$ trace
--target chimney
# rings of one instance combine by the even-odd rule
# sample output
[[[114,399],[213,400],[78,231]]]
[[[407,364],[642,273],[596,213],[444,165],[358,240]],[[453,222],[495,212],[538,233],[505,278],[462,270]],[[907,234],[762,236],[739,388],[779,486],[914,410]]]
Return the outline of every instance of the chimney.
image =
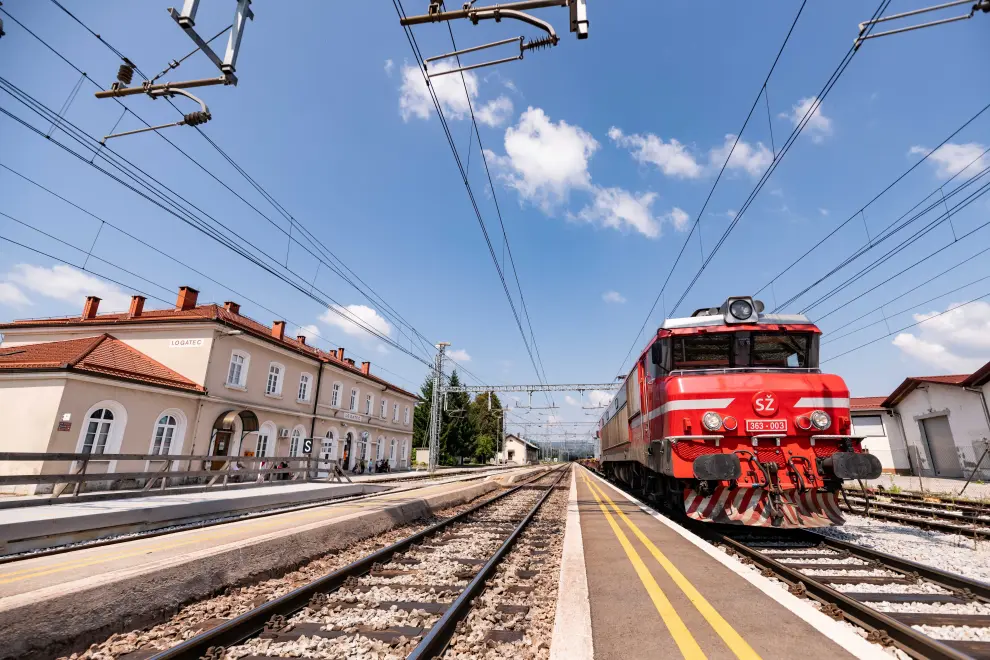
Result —
[[[338,360],[343,361],[344,359],[344,354],[345,350],[343,347],[339,347],[336,352],[336,356]]]
[[[284,337],[285,325],[286,325],[285,321],[274,321],[272,327],[271,333],[273,337],[280,341],[282,341]]]
[[[371,364],[370,362],[362,362],[361,365],[361,370],[363,374],[368,375],[370,374],[370,370]]]
[[[139,295],[132,296],[128,314],[129,318],[137,318],[141,316],[146,298]]]
[[[187,286],[183,286],[179,288],[178,296],[176,302],[176,309],[183,311],[187,311],[196,307],[198,295],[199,291]]]
[[[304,335],[297,335],[296,340],[300,343],[305,345],[306,343],[306,336]]]
[[[240,310],[240,304],[233,301],[226,301],[224,304],[224,308],[229,312],[233,314],[238,314],[239,316]]]
[[[96,317],[99,304],[101,300],[99,297],[93,296],[88,296],[85,301],[82,317],[84,319],[91,319]]]

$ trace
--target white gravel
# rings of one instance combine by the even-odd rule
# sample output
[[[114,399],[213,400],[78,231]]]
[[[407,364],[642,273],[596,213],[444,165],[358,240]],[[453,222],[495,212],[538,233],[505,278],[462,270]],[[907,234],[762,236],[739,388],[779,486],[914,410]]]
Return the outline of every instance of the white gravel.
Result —
[[[870,606],[878,610],[886,612],[906,612],[952,614],[967,614],[990,615],[990,605],[984,603],[974,602],[962,604],[954,603],[893,603],[885,602],[871,602]]]
[[[935,639],[950,640],[981,641],[990,642],[990,628],[974,628],[967,626],[937,626],[917,625],[911,627]]]
[[[849,570],[843,570],[837,571],[834,569],[801,569],[801,572],[810,576],[836,576],[861,577],[901,577],[901,574],[891,571],[883,569]]]
[[[984,582],[990,583],[990,541],[975,541],[971,538],[959,535],[933,531],[927,531],[908,525],[888,522],[847,514],[845,525],[841,527],[819,528],[812,531],[821,535],[852,543]]]
[[[845,592],[893,593],[950,594],[950,591],[932,583],[924,581],[920,581],[915,584],[872,584],[868,583],[846,584],[830,584],[829,586],[836,591]]]

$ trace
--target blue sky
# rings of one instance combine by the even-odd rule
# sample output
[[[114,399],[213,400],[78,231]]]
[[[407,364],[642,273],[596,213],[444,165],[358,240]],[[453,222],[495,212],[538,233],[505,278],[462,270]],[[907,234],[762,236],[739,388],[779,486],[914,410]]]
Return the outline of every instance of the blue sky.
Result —
[[[566,10],[542,11],[562,35],[560,46],[468,77],[495,189],[548,379],[557,382],[609,381],[629,366],[623,360],[709,191],[730,137],[738,131],[799,5],[795,3],[622,3],[590,2],[591,38],[579,42],[566,31]],[[444,136],[390,3],[258,3],[243,40],[236,87],[199,89],[214,117],[203,130],[292,214],[411,324],[432,340],[450,340],[464,366],[485,382],[532,382],[536,379]],[[990,56],[990,17],[866,42],[676,313],[755,292],[990,101],[990,72],[976,64]],[[201,289],[201,300],[241,299],[244,313],[269,323],[277,315],[369,360],[406,388],[418,385],[427,371],[422,364],[345,323],[308,298],[9,118],[0,115],[0,162],[243,294],[238,296],[104,226],[91,252],[171,290],[185,283]],[[990,292],[990,271],[990,259],[978,257],[892,303],[880,314],[878,306],[990,245],[990,227],[956,242],[928,261],[868,294],[865,290],[990,220],[990,195],[980,199],[835,297],[809,311],[813,319],[850,300],[821,322],[827,338],[876,323],[824,346],[823,359],[889,334],[869,347],[832,360],[824,366],[845,377],[855,395],[886,394],[906,375],[968,371],[990,358],[990,305],[977,301],[898,334],[897,329]],[[646,331],[651,333],[685,288],[792,128],[833,71],[875,4],[810,1],[768,86],[770,117],[762,100],[701,220],[701,246],[694,234]],[[276,223],[278,229],[154,133],[111,140],[111,147],[262,250],[273,269],[289,268],[372,325],[407,347],[398,325],[381,317],[372,304],[286,238],[287,221],[194,130],[180,126],[161,132]],[[129,285],[120,288],[9,243],[0,242],[0,320],[74,313],[91,290],[104,295],[106,309],[120,306],[133,287],[170,300],[175,296],[91,258],[86,267]],[[157,2],[67,2],[65,6],[151,75],[191,49],[191,43]],[[0,234],[81,266],[101,224],[97,220],[0,169],[0,210],[83,249],[74,251],[0,216]],[[945,187],[946,194],[990,163],[981,153],[990,143],[990,110],[864,212],[872,238],[973,160],[977,162]],[[0,42],[0,76],[57,111],[80,75],[4,15],[6,35]],[[118,58],[52,3],[39,0],[6,0],[3,7],[97,81],[110,84]],[[469,176],[500,261],[503,248],[492,195],[467,118],[464,90],[457,76],[446,76],[437,87],[462,159],[471,151]],[[760,294],[770,308],[786,300],[867,242],[863,221],[857,219]],[[85,80],[65,117],[93,137],[107,134],[122,112],[114,100],[95,100]],[[460,47],[522,34],[538,37],[531,28],[510,23],[473,26],[462,20],[453,26]],[[175,111],[162,101],[133,96],[126,105],[153,124],[175,121]],[[205,2],[197,24],[209,36],[229,23],[233,2]],[[414,29],[426,57],[451,49],[446,29],[428,25]],[[854,273],[941,212],[933,211],[841,273]],[[178,80],[216,75],[201,54],[164,79]],[[51,127],[2,90],[0,106],[47,133]],[[835,276],[784,310],[799,311],[845,277]],[[567,421],[593,419],[558,395],[556,417]],[[426,2],[405,1],[407,13],[426,11]],[[898,12],[927,3],[900,0],[891,9]],[[139,127],[127,115],[117,130]],[[58,128],[51,138],[75,144]]]

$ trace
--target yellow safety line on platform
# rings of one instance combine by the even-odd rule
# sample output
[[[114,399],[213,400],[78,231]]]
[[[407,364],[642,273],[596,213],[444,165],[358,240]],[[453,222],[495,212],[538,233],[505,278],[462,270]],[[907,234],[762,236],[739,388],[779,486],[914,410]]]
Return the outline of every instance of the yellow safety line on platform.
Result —
[[[690,659],[705,659],[706,656],[674,608],[632,544],[608,510],[602,500],[592,487],[591,491],[614,533],[663,620],[684,657]],[[585,481],[591,486],[590,481],[584,476]]]
[[[742,660],[760,660],[760,657],[743,638],[698,591],[694,586],[639,528],[614,502],[600,487],[589,480],[589,485],[600,494],[643,544],[728,646],[736,656]]]
[[[358,513],[347,509],[361,509],[381,503],[400,502],[383,498],[366,501],[331,503],[314,509],[278,514],[264,520],[253,522],[235,520],[219,525],[223,529],[188,530],[194,537],[168,543],[149,542],[136,550],[101,555],[90,559],[71,559],[67,561],[10,571],[0,570],[0,585],[89,566],[181,547],[236,536],[245,532],[262,531],[280,526],[295,520],[298,524],[316,520],[327,515],[326,507],[332,507],[333,513]],[[248,523],[232,529],[225,526],[239,523]],[[135,544],[147,539],[136,539]],[[168,539],[172,535],[166,535],[163,539]],[[177,535],[185,530],[177,530]],[[26,557],[24,561],[29,561],[31,557]],[[335,515],[338,519],[345,516]]]

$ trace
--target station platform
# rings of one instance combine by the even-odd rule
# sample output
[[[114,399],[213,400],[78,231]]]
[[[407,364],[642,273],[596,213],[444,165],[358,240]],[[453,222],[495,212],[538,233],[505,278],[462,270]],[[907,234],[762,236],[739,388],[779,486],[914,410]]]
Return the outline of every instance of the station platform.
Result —
[[[693,534],[644,507],[583,467],[575,468],[571,507],[568,519],[558,612],[571,612],[555,631],[550,658],[591,658],[566,640],[581,636],[582,590],[586,595],[590,637],[583,646],[591,646],[595,660],[628,660],[663,657],[710,658],[802,658],[806,660],[857,657],[888,657],[880,649],[766,579],[750,571]],[[577,537],[579,528],[581,558],[568,560],[568,537]],[[580,585],[582,563],[586,586]]]
[[[51,655],[58,651],[78,650],[120,629],[133,629],[156,622],[185,603],[213,594],[230,585],[291,569],[302,561],[350,546],[357,541],[420,518],[444,507],[458,505],[496,490],[505,481],[533,468],[506,475],[467,482],[450,480],[445,483],[423,485],[362,500],[343,502],[251,520],[234,521],[210,527],[42,557],[29,558],[0,566],[0,639],[0,658]]]

